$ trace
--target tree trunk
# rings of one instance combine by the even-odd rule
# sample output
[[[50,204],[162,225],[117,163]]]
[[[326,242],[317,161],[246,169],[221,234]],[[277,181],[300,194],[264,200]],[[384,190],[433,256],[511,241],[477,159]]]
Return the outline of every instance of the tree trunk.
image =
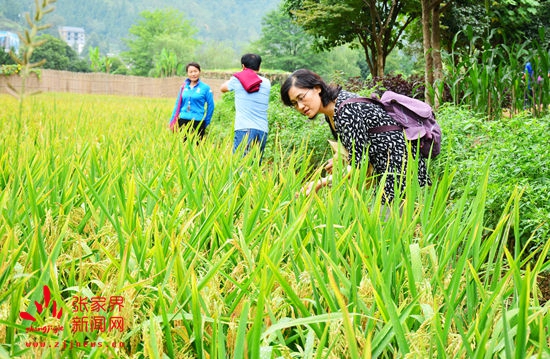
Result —
[[[422,18],[423,48],[425,63],[425,101],[431,105],[431,100],[429,94],[429,90],[433,82],[433,60],[431,52],[432,47],[431,40],[431,23],[432,25],[431,17],[430,0],[421,0],[422,14]]]
[[[432,31],[431,38],[433,66],[433,82],[435,93],[434,103],[433,105],[438,108],[443,99],[443,94],[444,88],[438,85],[443,81],[443,68],[441,54],[441,41],[440,18],[440,2],[434,4],[432,15]]]
[[[376,72],[377,76],[381,78],[384,77],[384,57],[385,55],[383,50],[382,47],[381,41],[380,40],[378,44],[377,42],[377,48],[376,67]]]

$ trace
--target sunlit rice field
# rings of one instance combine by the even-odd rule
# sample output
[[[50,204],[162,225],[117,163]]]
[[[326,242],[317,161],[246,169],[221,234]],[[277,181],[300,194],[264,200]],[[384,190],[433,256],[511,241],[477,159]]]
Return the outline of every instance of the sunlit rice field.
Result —
[[[550,316],[537,288],[537,274],[546,269],[550,242],[533,252],[528,245],[522,253],[509,252],[505,244],[517,234],[520,193],[510,193],[510,200],[496,228],[484,226],[487,177],[471,180],[478,196],[449,201],[454,171],[450,163],[429,188],[419,188],[410,173],[405,201],[384,209],[376,187],[367,188],[365,170],[355,172],[349,181],[335,180],[333,186],[310,197],[295,195],[313,172],[307,165],[307,143],[288,157],[274,132],[269,137],[281,151],[280,160],[258,166],[254,154],[244,158],[231,153],[232,139],[209,136],[198,146],[192,138],[184,142],[182,133],[172,134],[166,127],[174,100],[59,94],[43,94],[26,99],[21,110],[17,99],[0,95],[0,358],[52,358],[482,358],[550,358]]]

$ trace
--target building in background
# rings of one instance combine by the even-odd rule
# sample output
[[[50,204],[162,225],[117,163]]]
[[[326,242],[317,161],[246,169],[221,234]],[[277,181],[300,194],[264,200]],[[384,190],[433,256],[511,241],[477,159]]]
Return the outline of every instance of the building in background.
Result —
[[[20,44],[20,40],[17,34],[9,31],[0,31],[0,48],[4,50],[5,52],[9,52],[12,48],[16,54],[19,50]]]
[[[61,38],[72,48],[79,54],[81,54],[84,48],[85,44],[85,31],[83,28],[77,27],[63,26],[59,28],[59,33]]]

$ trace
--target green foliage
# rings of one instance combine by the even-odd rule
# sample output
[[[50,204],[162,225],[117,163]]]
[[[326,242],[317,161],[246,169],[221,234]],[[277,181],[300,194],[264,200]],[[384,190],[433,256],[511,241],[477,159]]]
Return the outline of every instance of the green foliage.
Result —
[[[117,56],[118,57],[109,57],[110,65],[110,73],[114,74],[123,75],[127,75],[129,71],[127,65],[123,62],[121,58]]]
[[[490,38],[482,38],[475,36],[472,28],[468,28],[466,32],[471,44],[466,48],[453,48],[450,53],[443,53],[447,83],[453,102],[458,105],[468,105],[477,112],[485,114],[490,117],[500,117],[503,108],[508,108],[514,113],[523,109],[525,105],[525,100],[528,96],[533,97],[530,106],[533,113],[538,115],[546,111],[547,107],[550,103],[550,83],[546,79],[550,70],[550,55],[547,49],[543,44],[545,35],[542,30],[537,41],[528,41],[522,44],[493,46]],[[527,79],[521,74],[527,61],[532,63],[535,70],[532,93],[528,88]],[[457,33],[455,40],[459,37]]]
[[[355,171],[345,180],[343,168],[335,167],[333,186],[309,197],[296,195],[304,181],[310,180],[306,149],[301,147],[292,152],[279,151],[279,158],[259,167],[252,156],[232,155],[230,141],[210,135],[198,146],[165,128],[173,100],[63,94],[34,96],[24,115],[41,114],[28,121],[27,136],[16,138],[12,118],[18,102],[7,96],[0,96],[0,229],[0,319],[1,331],[0,353],[3,357],[100,358],[175,357],[218,358],[454,358],[547,357],[550,331],[547,296],[539,294],[539,279],[549,268],[550,241],[535,250],[529,246],[511,252],[505,247],[509,238],[515,239],[522,209],[519,191],[505,195],[506,204],[495,226],[489,228],[485,216],[491,190],[487,165],[463,184],[461,196],[456,195],[458,175],[451,160],[439,159],[442,168],[431,187],[419,188],[410,175],[404,202],[384,207],[376,187],[367,189],[365,171]],[[64,309],[61,319],[48,318],[46,323],[64,328],[57,334],[26,331],[45,323],[21,320],[21,310],[37,314],[35,302],[43,303],[43,285],[50,286],[53,300]],[[94,299],[113,296],[124,298],[124,309],[105,313],[74,312],[74,297]],[[73,319],[94,315],[124,317],[124,330],[72,330]],[[274,148],[284,149],[286,144],[273,137]],[[110,348],[112,342],[124,344],[119,349]],[[18,146],[25,150],[14,160]],[[31,342],[44,343],[44,347],[33,347]]]
[[[218,69],[223,69],[240,68],[240,62],[241,54],[238,54],[232,46],[230,41],[221,41],[211,40],[209,41],[205,41],[198,49],[195,56],[195,60],[200,64],[202,68],[211,70]]]
[[[14,65],[15,63],[14,59],[10,56],[9,52],[1,51],[0,52],[0,65]]]
[[[457,39],[453,40],[455,36],[468,27],[472,27],[473,31],[476,35],[486,39],[490,37],[492,45],[503,44],[510,46],[538,38],[539,29],[545,29],[546,35],[550,35],[550,23],[549,18],[550,5],[549,1],[529,0],[506,0],[489,2],[467,1],[453,2],[450,6],[446,15],[442,19],[444,42],[449,45],[453,42],[457,43],[458,47],[468,46],[470,40],[462,33]],[[547,46],[550,42],[547,36],[544,42]]]
[[[0,75],[11,76],[9,75],[19,74],[21,70],[21,65],[0,65]]]
[[[167,77],[174,76],[182,73],[183,65],[182,63],[178,63],[177,56],[174,52],[167,51],[164,47],[158,56],[156,56],[154,61],[156,66],[152,75],[155,77]]]
[[[174,8],[178,11],[186,14],[186,19],[193,19],[193,25],[198,28],[197,38],[203,42],[225,43],[239,54],[248,43],[258,38],[261,30],[261,20],[264,14],[277,6],[280,0],[266,0],[248,1],[244,6],[242,0],[184,0],[180,1],[164,0],[99,0],[78,1],[70,0],[58,0],[56,13],[52,20],[55,27],[50,34],[55,35],[57,26],[67,25],[85,28],[87,39],[95,39],[93,43],[88,42],[86,46],[99,46],[102,53],[111,54],[118,54],[123,51],[127,50],[123,39],[128,37],[128,31],[140,18],[140,12]],[[10,20],[21,22],[19,15],[34,5],[34,0],[3,0],[0,9],[0,18],[3,14]]]
[[[153,75],[158,66],[163,66],[158,63],[163,61],[161,54],[164,49],[165,53],[177,58],[177,64],[186,63],[192,60],[199,42],[193,38],[197,31],[191,24],[189,20],[184,20],[184,14],[174,9],[163,9],[165,10],[145,11],[141,13],[141,20],[130,28],[130,32],[132,38],[125,40],[130,50],[122,54],[127,61],[133,74],[143,76]]]
[[[307,68],[314,69],[321,64],[323,59],[314,52],[312,48],[314,37],[293,22],[286,12],[281,8],[267,13],[262,22],[262,35],[256,42],[251,45],[254,52],[260,53],[265,58],[263,67],[275,69],[291,72],[300,68]]]
[[[322,51],[314,48],[314,37],[293,21],[282,6],[265,15],[262,24],[262,33],[260,38],[249,46],[250,52],[261,54],[263,59],[262,67],[290,72],[302,68],[307,68],[318,73],[324,77],[328,77],[337,69],[350,77],[360,75],[359,63],[362,55],[358,49],[351,49],[346,46],[335,47],[329,51]]]
[[[512,43],[520,43],[531,39],[537,36],[537,30],[541,25],[548,27],[550,24],[548,19],[539,18],[539,11],[542,3],[548,1],[530,0],[502,0],[493,4],[487,8],[488,16],[491,20],[491,30],[495,30],[500,35],[499,42]]]
[[[534,118],[525,114],[491,121],[466,109],[452,106],[444,106],[438,112],[437,116],[443,130],[444,138],[441,161],[450,163],[458,170],[450,198],[458,198],[462,196],[466,183],[473,177],[479,176],[487,164],[489,169],[486,215],[488,227],[493,228],[506,205],[508,195],[517,187],[524,192],[520,203],[521,221],[516,229],[521,235],[521,246],[526,245],[533,232],[536,232],[533,246],[542,246],[550,234],[550,153],[548,149],[548,125],[550,117]],[[470,195],[475,192],[472,187]]]
[[[372,74],[383,76],[386,58],[397,45],[403,32],[418,13],[417,7],[410,6],[413,2],[406,0],[400,0],[389,3],[372,0],[365,2],[352,0],[340,1],[333,0],[320,2],[311,0],[285,0],[284,7],[296,21],[301,26],[316,39],[316,45],[321,49],[328,49],[345,44],[351,44],[362,47],[366,62]]]
[[[414,44],[407,44],[403,50],[398,48],[391,52],[386,59],[385,74],[400,74],[406,77],[413,75],[418,76],[423,75],[424,70],[422,61],[424,60],[423,56],[419,56],[422,54],[422,50],[418,43]]]
[[[128,71],[127,67],[119,57],[115,57],[101,56],[100,52],[99,47],[88,47],[88,54],[91,66],[92,71],[97,72],[102,72],[123,75],[127,75]]]
[[[49,69],[70,71],[77,72],[89,72],[90,70],[85,60],[79,58],[75,50],[68,45],[61,39],[46,34],[39,37],[38,39],[43,42],[41,46],[35,49],[30,60],[37,62],[44,61],[42,68]]]
[[[91,68],[93,72],[101,72],[103,69],[102,59],[101,59],[99,47],[95,47],[93,48],[89,48],[89,57],[91,65]]]

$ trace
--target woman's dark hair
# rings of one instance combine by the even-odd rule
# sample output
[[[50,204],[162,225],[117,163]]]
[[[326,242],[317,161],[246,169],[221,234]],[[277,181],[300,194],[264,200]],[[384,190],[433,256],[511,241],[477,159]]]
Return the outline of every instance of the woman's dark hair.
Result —
[[[200,73],[201,69],[200,65],[196,62],[191,62],[186,65],[186,71],[188,71],[188,68],[192,66],[193,67],[197,68],[199,71]]]
[[[293,86],[305,89],[312,89],[316,87],[321,87],[320,95],[323,106],[327,106],[330,102],[335,100],[341,90],[341,86],[335,85],[328,85],[318,74],[306,69],[300,69],[293,72],[285,81],[281,87],[281,99],[286,106],[293,106],[288,94],[289,90]]]

